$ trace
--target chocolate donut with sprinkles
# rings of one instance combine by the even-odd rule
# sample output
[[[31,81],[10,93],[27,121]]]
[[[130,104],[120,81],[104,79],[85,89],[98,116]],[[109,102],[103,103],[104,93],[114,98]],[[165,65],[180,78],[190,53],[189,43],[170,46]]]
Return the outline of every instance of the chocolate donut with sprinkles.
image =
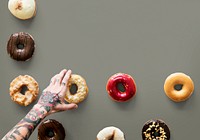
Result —
[[[165,123],[164,121],[160,120],[151,120],[147,121],[143,127],[142,132],[142,136],[143,140],[170,140],[170,131],[168,127]]]

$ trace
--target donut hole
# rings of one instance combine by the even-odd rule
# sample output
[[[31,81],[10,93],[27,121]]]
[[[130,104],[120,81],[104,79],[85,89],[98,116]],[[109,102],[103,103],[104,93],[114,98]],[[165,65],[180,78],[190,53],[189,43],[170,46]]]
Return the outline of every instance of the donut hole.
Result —
[[[159,137],[160,137],[160,133],[158,132],[154,132],[153,134],[154,138]]]
[[[54,129],[49,128],[45,131],[45,135],[50,138],[54,137],[55,135],[54,131],[52,130]]]
[[[121,92],[125,92],[125,87],[123,83],[117,83],[117,89]]]
[[[114,140],[114,135],[113,135],[107,140]]]
[[[78,86],[76,84],[72,84],[70,87],[70,93],[72,94],[76,94],[78,89]]]
[[[174,87],[174,89],[178,91],[182,90],[183,85],[181,84],[176,84]]]
[[[24,49],[24,45],[22,44],[18,44],[17,47],[17,49]]]
[[[24,95],[25,95],[25,94],[28,89],[29,88],[25,85],[24,84],[21,88],[20,93]]]

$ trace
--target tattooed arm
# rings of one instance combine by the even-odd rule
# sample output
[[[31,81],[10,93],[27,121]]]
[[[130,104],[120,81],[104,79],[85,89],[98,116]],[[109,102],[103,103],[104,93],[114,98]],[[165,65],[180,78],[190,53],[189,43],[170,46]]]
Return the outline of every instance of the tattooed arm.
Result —
[[[71,74],[71,70],[68,70],[68,71],[64,69],[58,74],[53,77],[49,85],[43,92],[38,102],[20,122],[15,126],[4,136],[2,140],[27,140],[38,125],[45,117],[52,113],[68,110],[73,109],[79,107],[75,104],[65,104],[64,102],[64,98],[67,88],[67,84]]]

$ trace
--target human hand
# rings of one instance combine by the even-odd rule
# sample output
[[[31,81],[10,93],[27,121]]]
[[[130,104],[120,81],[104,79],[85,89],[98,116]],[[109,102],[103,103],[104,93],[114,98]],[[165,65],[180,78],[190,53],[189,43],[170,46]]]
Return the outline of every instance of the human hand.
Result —
[[[64,98],[67,90],[68,81],[71,75],[71,70],[68,70],[68,71],[65,69],[58,74],[57,73],[54,77],[53,76],[49,85],[46,89],[44,89],[42,94],[37,104],[35,105],[38,106],[39,104],[39,108],[41,108],[45,109],[45,112],[47,112],[47,115],[53,113],[67,110],[74,109],[78,107],[76,104],[70,103],[72,104],[67,104],[64,102]]]
[[[75,104],[65,104],[64,101],[65,94],[68,87],[67,88],[68,81],[71,75],[71,70],[68,70],[64,69],[58,74],[53,77],[49,85],[43,92],[38,102],[20,122],[15,126],[4,136],[2,140],[14,139],[19,140],[24,139],[28,139],[34,130],[41,121],[48,115],[55,112],[63,111],[76,108],[79,107]]]

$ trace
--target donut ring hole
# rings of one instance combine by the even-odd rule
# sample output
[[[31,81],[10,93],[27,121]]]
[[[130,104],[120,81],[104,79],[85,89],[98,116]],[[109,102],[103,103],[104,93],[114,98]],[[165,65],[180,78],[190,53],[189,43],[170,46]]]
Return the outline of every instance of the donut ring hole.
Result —
[[[74,83],[72,84],[71,84],[70,88],[70,92],[72,95],[76,94],[78,90],[78,86]]]
[[[24,49],[24,44],[17,44],[17,49],[22,49],[20,50]]]
[[[176,84],[175,86],[174,84],[174,89],[178,91],[182,90],[183,86],[183,84]]]
[[[112,135],[111,138],[107,139],[110,140],[114,140],[114,135]]]
[[[154,138],[159,137],[161,136],[159,132],[154,132],[153,134]]]
[[[112,136],[112,137],[107,140],[114,140],[114,136]]]
[[[23,95],[25,95],[26,91],[28,91],[28,87],[25,85],[23,85],[20,90],[20,93]]]
[[[54,137],[55,135],[54,131],[52,130],[54,129],[49,128],[45,131],[45,135],[50,138]]]
[[[125,92],[126,91],[125,86],[123,83],[120,82],[116,84],[117,88],[120,92]]]

